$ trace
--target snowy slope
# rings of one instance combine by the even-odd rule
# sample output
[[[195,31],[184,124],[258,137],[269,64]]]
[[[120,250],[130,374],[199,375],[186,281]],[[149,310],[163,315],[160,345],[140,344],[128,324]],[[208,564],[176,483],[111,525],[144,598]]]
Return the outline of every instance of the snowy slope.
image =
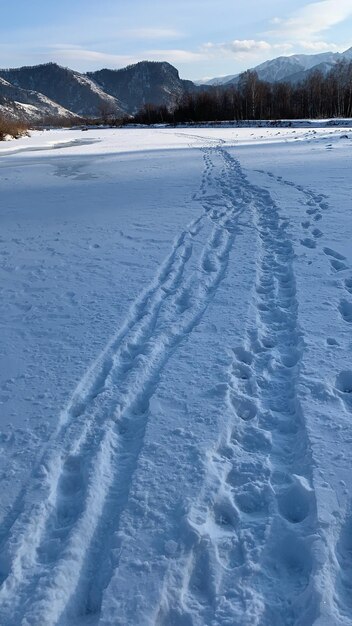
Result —
[[[327,52],[322,54],[308,55],[300,54],[287,57],[279,57],[273,60],[265,62],[257,66],[256,70],[262,80],[268,80],[271,82],[276,82],[287,79],[290,76],[300,71],[307,71],[314,67],[323,63],[333,66],[342,55],[338,53]]]
[[[287,56],[281,56],[264,62],[251,69],[256,71],[260,80],[272,82],[288,81],[297,82],[304,79],[313,68],[318,69],[323,72],[327,72],[339,61],[343,60],[350,61],[352,58],[352,47],[342,53],[326,52],[312,55],[302,54],[298,54]],[[239,74],[236,75],[229,75],[212,79],[205,82],[208,85],[214,85],[238,83]],[[202,84],[199,80],[196,84]]]
[[[97,117],[102,109],[112,111],[119,115],[122,111],[119,101],[103,91],[95,81],[84,75],[53,63],[47,63],[40,65],[9,69],[0,69],[0,76],[14,87],[33,92],[38,92],[41,97],[45,97],[77,115]]]
[[[136,129],[46,132],[0,146],[2,331],[0,396],[2,421],[0,468],[2,480],[0,564],[0,623],[9,626],[209,626],[348,625],[352,623],[351,584],[351,409],[352,237],[350,162],[352,128],[330,128],[319,122],[308,128],[237,128]]]
[[[67,119],[77,117],[75,114],[38,92],[20,88],[13,85],[4,79],[0,77],[0,112],[9,118],[19,119],[30,122],[37,122],[45,118],[51,117]]]

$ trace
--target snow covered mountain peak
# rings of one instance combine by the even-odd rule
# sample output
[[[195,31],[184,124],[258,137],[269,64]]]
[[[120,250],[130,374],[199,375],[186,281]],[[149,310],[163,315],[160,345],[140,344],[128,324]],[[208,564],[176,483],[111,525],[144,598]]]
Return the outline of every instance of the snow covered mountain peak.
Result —
[[[352,47],[341,53],[331,51],[315,54],[295,54],[288,56],[282,56],[264,62],[251,69],[257,72],[259,79],[272,83],[282,81],[290,81],[292,77],[295,83],[298,76],[303,78],[303,73],[310,71],[314,68],[327,71],[333,67],[338,61],[345,60],[352,60]],[[206,82],[207,85],[237,83],[240,74],[236,74],[212,79]]]

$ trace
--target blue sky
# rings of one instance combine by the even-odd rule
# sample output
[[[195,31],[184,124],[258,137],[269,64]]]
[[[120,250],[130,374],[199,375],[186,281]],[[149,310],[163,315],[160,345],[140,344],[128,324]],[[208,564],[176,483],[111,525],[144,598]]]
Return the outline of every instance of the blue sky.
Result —
[[[352,46],[352,0],[317,0],[313,2],[302,0],[179,0],[44,0],[14,0],[2,5],[0,28],[0,67],[12,67],[54,61],[77,70],[84,71],[106,67],[119,68],[143,59],[168,61],[178,67],[182,78],[197,79],[236,73],[282,54],[306,53],[310,54],[329,50],[340,51]]]

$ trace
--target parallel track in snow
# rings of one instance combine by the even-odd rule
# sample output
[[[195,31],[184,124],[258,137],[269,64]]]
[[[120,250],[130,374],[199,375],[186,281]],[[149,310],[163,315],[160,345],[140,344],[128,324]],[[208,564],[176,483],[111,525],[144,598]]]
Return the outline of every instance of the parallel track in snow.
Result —
[[[60,418],[60,427],[49,443],[35,472],[16,504],[14,514],[3,531],[0,552],[2,568],[2,585],[0,591],[0,621],[8,626],[51,626],[69,623],[85,615],[94,616],[95,622],[99,620],[103,593],[118,563],[114,542],[121,515],[126,505],[132,480],[143,444],[149,416],[149,403],[169,358],[200,321],[225,275],[229,256],[234,242],[238,220],[246,205],[224,152],[216,147],[204,148],[205,170],[200,192],[204,212],[185,229],[176,240],[169,256],[160,268],[152,284],[135,303],[122,327],[81,381]],[[217,196],[207,196],[207,180],[214,177],[213,157],[221,161],[222,169]],[[202,239],[204,226],[210,224],[209,235]]]
[[[298,398],[300,367],[304,346],[299,327],[293,249],[286,223],[280,219],[279,209],[268,192],[250,184],[238,162],[219,141],[189,135],[203,143],[204,171],[198,197],[204,212],[181,232],[150,285],[134,304],[122,326],[80,382],[60,418],[60,424],[2,530],[0,552],[2,583],[0,590],[0,622],[9,626],[72,626],[76,623],[113,626],[116,620],[104,606],[104,594],[119,567],[119,547],[117,537],[143,447],[150,416],[149,404],[169,359],[200,322],[226,274],[229,259],[242,213],[251,213],[256,276],[245,342],[230,349],[231,359],[218,409],[225,415],[225,428],[208,455],[208,467],[201,493],[188,510],[183,546],[178,555],[170,559],[159,603],[145,621],[156,626],[299,626],[313,623],[319,612],[320,596],[316,584],[319,531],[312,477],[312,461],[305,419]],[[348,523],[337,550],[346,574],[337,583],[343,594],[350,581]],[[322,203],[324,198],[307,194],[308,211]]]
[[[150,621],[158,626],[178,625],[201,626],[205,624],[237,626],[302,626],[313,623],[319,613],[320,595],[316,585],[316,576],[319,566],[315,557],[320,539],[312,477],[312,460],[305,420],[297,395],[303,343],[298,324],[298,306],[293,262],[294,254],[286,223],[280,220],[278,208],[268,192],[249,183],[238,162],[224,148],[219,148],[236,186],[241,188],[246,205],[253,215],[253,227],[256,233],[256,280],[252,300],[252,321],[246,330],[246,344],[233,348],[232,361],[225,381],[227,392],[221,409],[227,416],[227,422],[217,447],[209,452],[207,476],[198,500],[191,507],[188,514],[188,531],[181,557],[170,564],[159,605]]]

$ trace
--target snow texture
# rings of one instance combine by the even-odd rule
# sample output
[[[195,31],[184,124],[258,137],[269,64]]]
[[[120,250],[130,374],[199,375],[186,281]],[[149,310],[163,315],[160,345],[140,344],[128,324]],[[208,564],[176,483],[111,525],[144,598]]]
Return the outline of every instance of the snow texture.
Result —
[[[352,625],[352,500],[350,473],[352,458],[352,371],[351,362],[352,292],[351,147],[352,129],[343,121],[340,127],[298,123],[289,128],[232,128],[136,129],[33,132],[31,137],[3,143],[0,148],[1,223],[0,470],[2,485],[0,541],[0,623],[6,626],[344,626]]]

